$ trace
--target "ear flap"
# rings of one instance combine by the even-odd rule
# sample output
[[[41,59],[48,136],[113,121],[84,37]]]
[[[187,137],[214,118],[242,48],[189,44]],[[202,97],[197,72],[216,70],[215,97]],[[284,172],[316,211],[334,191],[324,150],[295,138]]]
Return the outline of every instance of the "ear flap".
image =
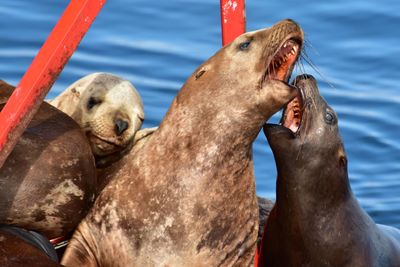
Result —
[[[54,99],[53,100],[49,100],[48,103],[62,111],[68,115],[72,117],[73,117],[73,114],[77,111],[79,103],[81,100],[81,90],[80,86],[72,86],[66,90],[62,94],[58,96]]]
[[[0,80],[0,104],[6,103],[8,99],[11,95],[15,88],[11,85],[2,80]]]

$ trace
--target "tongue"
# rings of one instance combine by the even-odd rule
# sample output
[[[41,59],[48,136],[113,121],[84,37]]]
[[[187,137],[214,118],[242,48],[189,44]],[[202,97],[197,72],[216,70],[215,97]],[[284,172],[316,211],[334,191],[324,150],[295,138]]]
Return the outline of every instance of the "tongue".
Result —
[[[289,114],[288,114],[283,124],[286,128],[288,128],[293,132],[295,133],[298,129],[299,124],[298,120],[294,118],[293,111],[291,110],[287,113],[291,113]]]

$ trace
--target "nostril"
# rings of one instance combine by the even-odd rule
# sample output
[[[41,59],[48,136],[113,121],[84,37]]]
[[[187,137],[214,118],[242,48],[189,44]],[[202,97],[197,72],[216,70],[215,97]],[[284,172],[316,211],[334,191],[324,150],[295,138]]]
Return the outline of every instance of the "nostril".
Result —
[[[122,135],[124,131],[128,129],[129,125],[129,123],[128,122],[121,119],[117,119],[115,123],[116,127],[116,132],[118,136]]]
[[[308,74],[302,74],[300,77],[303,79],[315,79],[312,75]]]
[[[315,80],[315,79],[312,75],[308,74],[302,74],[298,76],[295,78],[298,80]]]
[[[287,22],[292,23],[296,25],[298,25],[298,23],[292,19],[288,18],[284,20]]]

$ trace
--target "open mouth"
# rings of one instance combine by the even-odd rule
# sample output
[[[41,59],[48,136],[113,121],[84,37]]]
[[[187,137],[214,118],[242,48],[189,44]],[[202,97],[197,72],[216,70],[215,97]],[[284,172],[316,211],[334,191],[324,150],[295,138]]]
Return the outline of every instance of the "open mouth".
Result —
[[[264,81],[272,79],[288,82],[289,79],[294,66],[300,54],[301,50],[301,41],[296,38],[290,38],[283,42],[280,48],[275,54],[269,64],[265,74]]]
[[[298,95],[291,101],[287,104],[283,111],[283,114],[281,119],[280,122],[281,125],[289,129],[294,133],[298,133],[300,128],[303,116],[303,105],[304,107],[303,98],[303,92],[301,88],[298,88]]]
[[[283,42],[280,48],[275,54],[269,64],[267,70],[265,74],[264,80],[273,79],[288,82],[295,64],[300,55],[301,51],[301,39],[292,37]],[[281,125],[289,129],[295,134],[299,129],[302,117],[303,104],[302,91],[299,89],[296,97],[285,106],[282,117],[280,121]]]

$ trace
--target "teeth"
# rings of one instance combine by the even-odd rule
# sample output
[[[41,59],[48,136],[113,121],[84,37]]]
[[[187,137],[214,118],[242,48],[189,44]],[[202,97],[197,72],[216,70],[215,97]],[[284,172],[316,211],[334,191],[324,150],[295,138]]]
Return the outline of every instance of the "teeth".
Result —
[[[287,43],[285,43],[283,47],[286,48],[287,47]]]
[[[293,49],[296,53],[298,48],[297,47],[297,46],[293,46]]]

